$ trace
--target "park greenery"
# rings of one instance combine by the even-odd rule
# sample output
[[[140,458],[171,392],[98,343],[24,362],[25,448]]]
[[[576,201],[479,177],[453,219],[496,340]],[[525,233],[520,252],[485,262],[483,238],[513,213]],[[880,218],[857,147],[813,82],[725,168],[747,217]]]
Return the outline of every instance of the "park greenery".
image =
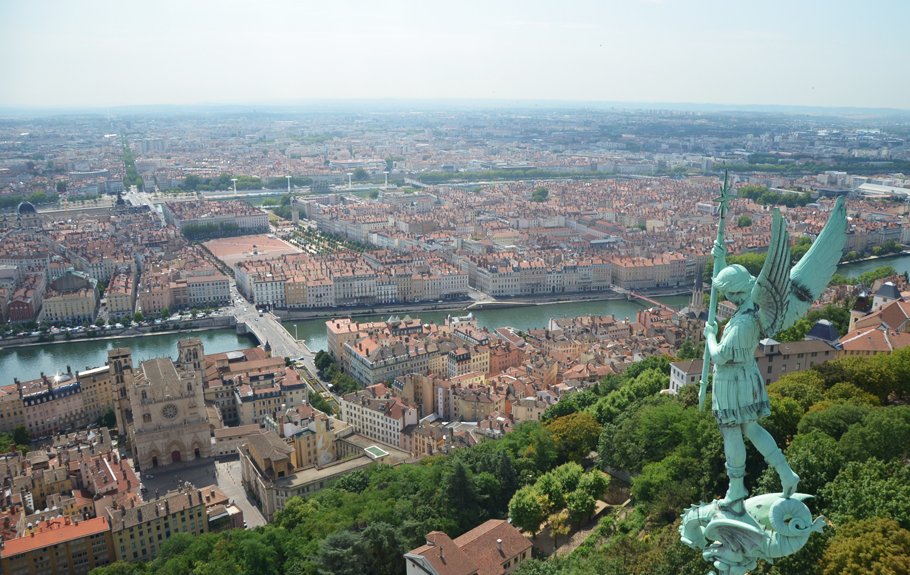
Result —
[[[897,275],[897,271],[890,265],[886,265],[877,268],[871,271],[862,273],[858,276],[846,277],[836,273],[833,275],[829,285],[860,285],[871,286],[876,280]]]
[[[881,246],[874,246],[871,254],[868,254],[863,251],[852,251],[845,253],[841,261],[848,262],[852,262],[867,257],[868,255],[877,256],[883,256],[891,254],[897,254],[902,253],[903,249],[901,245],[896,240],[889,240],[881,244]]]
[[[23,424],[15,427],[12,433],[4,432],[0,432],[0,452],[4,453],[8,453],[15,448],[16,451],[21,451],[28,454],[31,440],[31,434]]]
[[[292,213],[291,202],[293,198],[293,194],[287,193],[289,194],[283,194],[280,199],[276,200],[274,198],[270,198],[263,201],[263,207],[268,207],[273,213],[281,218],[288,220],[292,219]]]
[[[253,233],[251,229],[241,228],[238,224],[231,222],[217,222],[219,223],[199,224],[189,224],[185,226],[182,231],[183,235],[189,240],[194,241],[208,240],[218,238],[231,237]],[[262,233],[268,230],[263,229]]]
[[[540,203],[547,201],[549,194],[549,190],[543,187],[539,187],[532,193],[531,200],[532,201]]]
[[[774,205],[790,207],[802,207],[812,202],[811,196],[808,192],[788,194],[785,194],[769,191],[767,187],[750,185],[746,185],[738,189],[738,196],[742,198],[747,198],[752,200],[761,205]]]
[[[910,171],[910,161],[892,160],[887,162],[887,166],[883,166],[881,162],[872,162],[867,159],[842,156],[835,156],[830,162],[810,161],[799,163],[793,160],[806,158],[778,158],[765,154],[753,154],[745,163],[715,164],[712,170],[719,171],[727,170],[733,173],[751,173],[758,172],[775,173],[788,175],[817,174],[829,171],[839,171],[857,175],[870,175],[879,174],[884,171],[891,172],[905,172]]]
[[[631,474],[631,506],[602,514],[585,541],[569,554],[526,561],[516,572],[520,575],[637,575],[704,574],[708,568],[700,554],[679,543],[679,513],[693,502],[720,497],[726,489],[722,438],[710,410],[698,411],[698,385],[685,386],[677,396],[658,393],[668,387],[671,358],[654,356],[629,366],[622,375],[609,376],[588,390],[569,395],[546,411],[541,421],[523,421],[501,439],[394,468],[377,464],[346,476],[311,496],[290,498],[271,524],[252,530],[238,530],[192,537],[180,534],[163,543],[157,559],[150,563],[118,563],[92,571],[96,575],[143,573],[294,574],[315,575],[319,573],[397,575],[406,572],[402,554],[424,543],[425,534],[440,529],[454,538],[489,519],[508,517],[534,539],[543,526],[557,542],[579,524],[586,524],[613,482],[603,471],[622,470]],[[904,462],[910,454],[910,407],[903,404],[910,395],[910,348],[887,355],[845,358],[786,375],[770,386],[771,415],[760,422],[784,448],[794,470],[801,476],[800,491],[816,497],[808,504],[831,521],[823,534],[813,534],[804,549],[771,565],[763,563],[752,573],[767,575],[812,575],[898,573],[910,560],[910,470]],[[779,491],[778,477],[749,445],[747,461],[747,485],[753,494]],[[317,356],[318,369],[329,370],[334,362],[323,353]]]
[[[818,321],[823,319],[830,321],[841,336],[847,335],[850,319],[850,311],[848,307],[833,304],[829,304],[822,310],[814,310],[809,312],[804,318],[797,320],[795,324],[789,328],[779,332],[772,338],[782,343],[787,342],[800,341],[804,340],[807,333]]]
[[[289,182],[292,187],[301,187],[310,186],[313,182],[312,178],[297,177],[295,176],[290,178],[282,177],[273,178],[268,180],[265,185],[268,189],[286,189]]]
[[[48,193],[44,191],[36,191],[26,196],[8,196],[0,197],[0,208],[5,210],[14,209],[23,201],[28,201],[34,205],[51,204],[59,201],[59,196],[54,193]]]
[[[116,420],[116,415],[115,411],[110,407],[103,415],[98,417],[95,422],[99,427],[116,428],[117,425]]]
[[[189,191],[205,191],[228,190],[234,189],[234,183],[232,180],[235,176],[227,173],[221,173],[218,178],[201,178],[194,174],[190,174],[185,177],[184,182],[179,188]],[[261,179],[257,177],[245,176],[236,176],[237,180],[236,185],[236,190],[258,190],[263,187],[263,183]]]
[[[362,389],[360,385],[355,379],[348,375],[344,374],[331,355],[321,349],[315,356],[314,363],[317,369],[322,373],[322,377],[331,381],[333,391],[337,394],[344,395],[358,391]]]
[[[122,137],[123,151],[121,157],[124,163],[125,171],[123,182],[125,190],[129,191],[132,185],[137,186],[137,189],[142,190],[143,184],[143,180],[136,169],[135,162],[135,157],[131,150],[126,136]]]
[[[312,253],[323,254],[328,254],[348,251],[360,253],[378,249],[375,245],[347,238],[345,235],[333,232],[327,232],[314,228],[307,227],[294,233],[293,238],[301,247]]]
[[[570,180],[603,179],[615,177],[612,172],[592,172],[588,171],[568,172],[555,172],[532,168],[527,169],[503,170],[491,170],[479,172],[428,172],[419,174],[415,179],[424,184],[438,184],[450,182],[512,181],[553,179],[562,180]]]
[[[752,218],[747,215],[740,215],[737,221],[737,226],[742,228],[743,227],[747,227],[751,226],[753,222]]]

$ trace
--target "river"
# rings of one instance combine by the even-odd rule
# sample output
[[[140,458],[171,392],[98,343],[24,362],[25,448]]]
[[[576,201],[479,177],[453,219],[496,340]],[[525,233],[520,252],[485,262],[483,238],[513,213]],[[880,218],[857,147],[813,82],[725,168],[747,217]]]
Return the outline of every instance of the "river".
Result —
[[[147,337],[75,342],[0,350],[0,384],[10,384],[15,376],[23,381],[38,378],[42,371],[47,374],[65,372],[68,364],[74,370],[105,365],[108,350],[119,347],[132,348],[134,362],[155,357],[176,357],[176,342],[190,334],[160,334]],[[602,315],[614,313],[619,317],[634,317],[637,310],[647,306],[624,300],[585,302],[488,310],[476,312],[479,326],[491,328],[510,326],[525,330],[545,326],[550,317],[558,317],[594,314]],[[206,353],[216,353],[252,347],[256,341],[245,336],[238,336],[232,329],[192,333],[202,339]],[[286,322],[285,327],[292,334],[297,333],[297,337],[305,340],[310,349],[317,351],[326,347],[325,319],[304,321]],[[425,322],[433,321],[441,324],[447,314],[442,312],[413,313]],[[666,304],[677,308],[688,304],[688,296],[660,298]],[[388,315],[370,317],[369,319],[388,319]],[[339,308],[339,316],[344,316],[343,308]],[[368,318],[357,318],[362,321]]]
[[[42,371],[49,374],[65,371],[68,364],[73,370],[104,365],[109,349],[128,346],[132,348],[134,361],[156,357],[176,357],[176,342],[188,334],[165,334],[136,338],[79,342],[36,347],[18,348],[0,351],[0,384],[11,384],[14,376],[22,380],[36,379]],[[492,329],[508,325],[523,330],[544,327],[550,317],[566,317],[594,314],[634,318],[637,310],[646,307],[643,303],[620,300],[595,302],[584,302],[475,311],[480,326]],[[248,337],[236,335],[233,330],[218,330],[193,334],[202,338],[206,353],[215,353],[251,347],[255,342]],[[315,351],[326,348],[325,319],[284,323],[287,330],[295,336],[305,340],[309,348]],[[891,265],[900,273],[910,270],[910,255],[843,265],[838,270],[842,275],[855,276],[884,265]],[[687,296],[659,298],[663,303],[675,308],[687,305],[689,300]],[[426,312],[417,314],[423,321],[443,322],[446,312]],[[388,319],[387,315],[357,319]],[[344,316],[345,310],[339,307],[339,315]]]
[[[870,260],[842,265],[838,267],[838,273],[847,277],[854,277],[866,272],[871,271],[879,267],[891,265],[900,274],[910,271],[910,256],[906,255]]]
[[[157,357],[177,357],[177,340],[189,337],[200,337],[206,353],[217,353],[253,347],[257,342],[248,336],[236,334],[232,328],[222,330],[151,335],[135,338],[119,338],[107,340],[83,340],[65,343],[16,348],[0,351],[0,385],[12,384],[14,376],[23,381],[39,378],[42,372],[49,374],[65,372],[68,364],[73,371],[100,366],[106,363],[108,350],[121,347],[131,347],[134,362]]]

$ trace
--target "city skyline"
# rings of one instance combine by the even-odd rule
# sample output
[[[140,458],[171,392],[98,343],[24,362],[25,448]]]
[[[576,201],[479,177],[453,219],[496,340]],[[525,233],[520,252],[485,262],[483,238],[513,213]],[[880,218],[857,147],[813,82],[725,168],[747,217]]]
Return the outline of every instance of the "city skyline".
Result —
[[[710,1],[686,4],[671,0],[585,4],[462,4],[449,12],[411,3],[377,6],[357,2],[341,6],[258,3],[254,8],[241,3],[156,4],[156,11],[104,2],[40,5],[4,3],[0,11],[0,79],[7,88],[0,97],[0,109],[48,109],[178,105],[284,105],[331,101],[484,101],[507,107],[552,102],[572,104],[642,103],[736,107],[764,106],[910,109],[910,77],[893,74],[891,63],[905,60],[910,50],[903,36],[889,33],[880,16],[896,22],[910,10],[899,2],[877,2],[877,9],[858,12],[823,2],[736,5]]]

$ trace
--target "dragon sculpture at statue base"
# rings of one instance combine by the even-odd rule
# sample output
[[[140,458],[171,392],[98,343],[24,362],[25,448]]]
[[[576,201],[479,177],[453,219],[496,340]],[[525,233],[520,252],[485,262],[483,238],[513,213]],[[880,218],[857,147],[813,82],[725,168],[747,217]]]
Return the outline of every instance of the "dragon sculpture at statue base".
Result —
[[[718,573],[712,572],[708,575],[743,575],[755,568],[759,558],[773,564],[774,559],[790,555],[802,548],[813,531],[822,533],[825,523],[824,517],[820,516],[813,521],[809,508],[802,502],[812,496],[798,493],[786,499],[780,493],[770,493],[743,500],[742,513],[723,507],[716,501],[690,507],[682,516],[682,523],[679,528],[682,543],[694,549],[702,549],[704,560],[713,564]]]

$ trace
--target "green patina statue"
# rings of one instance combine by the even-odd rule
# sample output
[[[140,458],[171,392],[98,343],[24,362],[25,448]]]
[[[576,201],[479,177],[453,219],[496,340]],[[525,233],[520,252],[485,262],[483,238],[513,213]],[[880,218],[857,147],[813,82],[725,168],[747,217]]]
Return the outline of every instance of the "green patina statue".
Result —
[[[757,421],[771,414],[764,378],[756,365],[754,353],[759,341],[791,326],[806,314],[810,306],[821,294],[836,269],[846,240],[847,219],[843,199],[838,199],[825,227],[804,257],[791,270],[788,232],[778,209],[774,211],[770,244],[764,264],[757,279],[740,265],[726,265],[723,231],[730,189],[725,178],[720,198],[720,219],[718,237],[712,252],[715,262],[708,322],[705,328],[706,347],[700,393],[700,409],[706,396],[708,366],[713,361],[712,410],[723,437],[729,488],[724,498],[686,510],[680,530],[683,543],[702,550],[705,560],[711,562],[721,575],[742,575],[755,567],[758,557],[768,561],[794,553],[803,546],[812,531],[821,531],[825,521],[821,516],[813,522],[809,510],[801,501],[812,496],[795,493],[800,478],[793,472],[772,436]],[[751,442],[780,477],[783,492],[750,498],[744,484],[746,453],[744,437]],[[715,317],[718,292],[738,308],[718,341]]]

